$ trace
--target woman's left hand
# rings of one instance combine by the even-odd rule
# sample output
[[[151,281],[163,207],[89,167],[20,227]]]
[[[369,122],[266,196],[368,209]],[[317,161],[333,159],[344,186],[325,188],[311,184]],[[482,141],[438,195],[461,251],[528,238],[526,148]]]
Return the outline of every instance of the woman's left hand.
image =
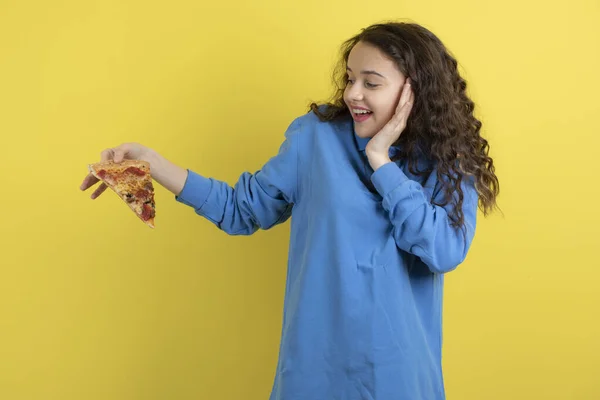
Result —
[[[384,164],[391,162],[389,155],[389,149],[398,139],[405,128],[410,113],[414,102],[414,93],[409,82],[408,78],[402,88],[402,93],[394,115],[390,120],[367,144],[365,151],[372,168],[375,171]]]

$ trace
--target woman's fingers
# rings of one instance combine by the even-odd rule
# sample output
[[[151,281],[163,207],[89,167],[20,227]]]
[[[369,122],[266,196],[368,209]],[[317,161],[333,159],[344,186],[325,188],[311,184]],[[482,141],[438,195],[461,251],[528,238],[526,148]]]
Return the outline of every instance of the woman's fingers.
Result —
[[[84,191],[93,186],[98,182],[99,182],[99,179],[94,176],[90,173],[84,179],[80,187],[81,190]]]
[[[101,152],[101,161],[103,162],[113,160],[114,156],[114,149],[110,148],[109,149],[105,149],[105,150]]]
[[[107,188],[107,185],[104,183],[102,183],[93,193],[91,196],[92,199],[94,199],[101,195]]]
[[[401,96],[399,101],[398,106],[396,111],[399,112],[404,106],[409,99],[412,93],[410,81],[411,80],[407,79],[404,84],[402,88]]]
[[[119,163],[123,161],[126,157],[130,151],[131,146],[127,143],[121,145],[114,149],[113,156],[113,161],[117,163]]]
[[[94,176],[93,174],[89,173],[84,179],[80,186],[80,190],[84,191],[88,189],[98,183],[99,179]],[[115,153],[114,149],[110,148],[101,152],[101,161],[103,162],[113,160]],[[94,199],[104,192],[107,188],[105,184],[101,184],[94,192],[91,196],[93,200]]]

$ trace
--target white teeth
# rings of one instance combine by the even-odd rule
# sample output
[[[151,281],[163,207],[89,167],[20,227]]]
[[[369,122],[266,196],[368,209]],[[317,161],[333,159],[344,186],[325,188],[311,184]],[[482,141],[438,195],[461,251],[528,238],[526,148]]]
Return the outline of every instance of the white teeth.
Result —
[[[353,109],[352,111],[356,114],[365,114],[370,113],[370,111],[359,109]]]

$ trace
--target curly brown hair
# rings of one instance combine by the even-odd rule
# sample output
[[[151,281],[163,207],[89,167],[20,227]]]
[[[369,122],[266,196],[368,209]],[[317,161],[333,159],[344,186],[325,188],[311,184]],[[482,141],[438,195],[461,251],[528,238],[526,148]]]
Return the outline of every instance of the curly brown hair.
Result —
[[[436,169],[438,181],[444,190],[444,200],[437,205],[453,205],[449,216],[453,226],[458,228],[464,225],[464,215],[462,208],[464,196],[461,185],[466,177],[473,179],[479,198],[479,207],[486,216],[497,207],[496,200],[499,193],[499,184],[492,159],[489,155],[489,143],[480,134],[482,124],[474,115],[474,103],[466,94],[467,83],[458,73],[458,63],[438,37],[424,27],[414,23],[390,22],[371,25],[341,45],[341,58],[335,69],[333,76],[335,88],[331,101],[321,108],[315,103],[310,104],[310,109],[323,121],[330,121],[351,116],[343,98],[347,80],[346,67],[351,50],[359,42],[367,43],[376,47],[396,63],[400,71],[410,80],[415,96],[414,104],[404,131],[395,144],[400,151],[393,157],[393,161],[406,160],[410,172],[425,179]],[[425,170],[418,170],[418,160],[424,157],[432,166]]]

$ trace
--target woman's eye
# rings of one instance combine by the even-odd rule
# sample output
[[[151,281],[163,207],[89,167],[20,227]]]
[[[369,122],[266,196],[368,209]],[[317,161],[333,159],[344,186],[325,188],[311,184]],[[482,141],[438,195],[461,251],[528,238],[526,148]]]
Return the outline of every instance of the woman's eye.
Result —
[[[364,84],[366,88],[372,89],[377,87],[381,85],[377,84],[373,84],[367,81],[366,80]],[[355,84],[355,80],[348,77],[347,76],[346,81],[348,85],[352,85]]]

